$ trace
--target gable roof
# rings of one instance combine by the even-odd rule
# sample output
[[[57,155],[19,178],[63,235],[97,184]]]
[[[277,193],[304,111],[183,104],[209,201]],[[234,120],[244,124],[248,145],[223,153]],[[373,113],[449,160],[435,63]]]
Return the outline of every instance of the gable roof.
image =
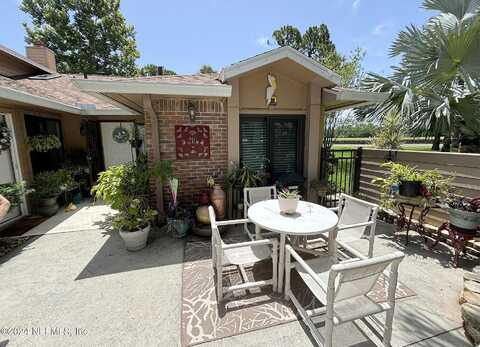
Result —
[[[238,76],[273,63],[286,59],[288,59],[298,64],[307,70],[317,75],[330,82],[330,86],[339,85],[341,81],[341,76],[329,69],[313,59],[310,58],[298,51],[288,46],[284,46],[257,55],[233,64],[223,69],[220,75],[220,79],[224,82]]]

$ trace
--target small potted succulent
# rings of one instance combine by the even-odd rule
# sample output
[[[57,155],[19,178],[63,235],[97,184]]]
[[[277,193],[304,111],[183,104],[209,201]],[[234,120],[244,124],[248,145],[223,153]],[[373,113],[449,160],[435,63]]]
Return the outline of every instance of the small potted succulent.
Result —
[[[450,224],[458,228],[466,230],[471,230],[472,232],[476,232],[480,225],[480,197],[474,198],[469,198],[461,196],[454,195],[450,195],[446,200],[446,202],[448,209]]]
[[[297,190],[290,190],[287,188],[284,189],[279,192],[278,197],[279,206],[281,213],[290,214],[292,214],[296,212],[300,198],[300,196]]]

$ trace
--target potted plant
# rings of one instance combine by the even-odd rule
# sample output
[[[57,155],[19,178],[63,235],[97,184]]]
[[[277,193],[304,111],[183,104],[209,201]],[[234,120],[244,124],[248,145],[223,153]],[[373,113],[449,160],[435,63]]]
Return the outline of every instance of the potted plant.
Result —
[[[169,204],[168,210],[167,217],[168,230],[174,237],[181,238],[186,236],[191,225],[191,217],[187,210],[179,206],[178,203],[177,197],[179,182],[176,177],[170,177],[168,181],[169,181],[169,188],[171,196],[171,200]]]
[[[57,202],[57,199],[63,191],[64,187],[61,175],[59,175],[57,171],[47,171],[36,174],[30,187],[32,190],[32,195],[36,203],[37,212],[43,216],[51,216],[57,213],[59,206]]]
[[[30,191],[26,189],[26,185],[24,181],[19,181],[21,182],[0,184],[0,195],[4,196],[11,204],[10,209],[17,206],[21,204],[23,196]]]
[[[10,149],[11,145],[12,138],[10,130],[7,125],[5,121],[0,121],[0,153],[9,149]]]
[[[40,152],[44,153],[54,149],[58,149],[62,146],[59,138],[55,135],[36,135],[27,138],[26,142],[30,150],[36,152]]]
[[[451,194],[446,200],[449,216],[450,224],[458,228],[465,230],[469,230],[475,233],[480,225],[480,197],[474,198],[470,198]]]
[[[158,212],[151,209],[148,202],[149,190],[149,180],[153,174],[149,169],[146,162],[143,158],[139,158],[135,163],[124,164],[109,167],[106,171],[100,173],[96,184],[92,189],[92,195],[97,199],[101,199],[110,204],[112,208],[119,212],[114,218],[112,225],[119,233],[125,243],[126,249],[130,251],[138,251],[146,246],[151,224]]]
[[[425,205],[433,205],[439,201],[443,200],[448,194],[452,178],[443,176],[436,170],[426,170],[422,171],[410,166],[398,163],[389,162],[381,165],[381,167],[389,169],[388,174],[383,178],[376,178],[372,180],[372,183],[380,185],[380,189],[382,206],[388,208],[393,208],[395,204],[395,194],[408,197],[422,197]]]
[[[281,213],[290,214],[292,214],[296,212],[300,198],[300,196],[297,190],[290,190],[287,188],[284,189],[279,192],[278,197],[279,206]]]

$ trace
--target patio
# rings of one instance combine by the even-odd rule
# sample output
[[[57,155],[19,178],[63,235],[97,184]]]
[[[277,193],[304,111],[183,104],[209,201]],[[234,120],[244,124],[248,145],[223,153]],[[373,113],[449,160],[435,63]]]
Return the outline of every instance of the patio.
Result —
[[[148,247],[140,252],[127,253],[118,234],[107,229],[105,221],[113,212],[106,206],[85,206],[74,212],[60,213],[30,231],[31,240],[0,259],[0,299],[2,306],[0,313],[1,328],[14,330],[0,332],[0,346],[47,345],[67,346],[82,345],[140,345],[181,346],[182,277],[185,241],[174,239],[157,231],[153,232]],[[462,268],[455,269],[449,266],[451,251],[443,245],[432,251],[423,248],[423,238],[412,235],[410,245],[405,249],[402,237],[394,236],[390,225],[379,222],[374,254],[379,255],[399,249],[407,254],[400,267],[399,281],[414,291],[416,295],[397,301],[392,346],[472,346],[465,339],[457,300],[462,286]],[[300,322],[294,321],[205,343],[201,346],[262,346],[266,345],[289,346],[311,346],[312,342]],[[358,329],[346,324],[335,329],[336,344],[340,346],[367,346],[372,345]],[[477,263],[467,258],[461,263],[464,269],[479,271]],[[368,246],[362,242],[359,248]]]

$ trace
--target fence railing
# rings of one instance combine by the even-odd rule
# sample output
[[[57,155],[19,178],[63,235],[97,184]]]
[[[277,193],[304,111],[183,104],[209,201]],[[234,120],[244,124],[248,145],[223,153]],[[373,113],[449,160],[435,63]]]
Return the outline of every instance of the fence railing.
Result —
[[[328,184],[324,195],[320,197],[320,203],[325,206],[330,207],[337,206],[340,193],[345,193],[351,195],[355,194],[358,190],[360,181],[359,177],[362,154],[362,148],[354,149],[330,149],[322,148],[321,155],[320,180],[324,184]]]

